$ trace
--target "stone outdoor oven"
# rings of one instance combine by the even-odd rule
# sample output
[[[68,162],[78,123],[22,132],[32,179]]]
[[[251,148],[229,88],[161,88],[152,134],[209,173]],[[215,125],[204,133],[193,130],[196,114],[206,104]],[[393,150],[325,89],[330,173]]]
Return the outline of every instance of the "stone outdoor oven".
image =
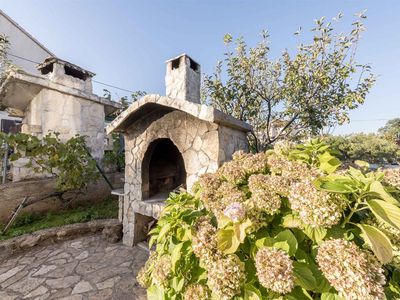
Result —
[[[167,62],[166,85],[166,96],[154,95],[146,95],[118,116],[107,128],[107,133],[120,132],[124,135],[125,143],[125,159],[126,163],[124,192],[120,194],[120,218],[123,223],[124,244],[133,245],[145,239],[147,234],[148,224],[157,219],[164,202],[170,192],[179,187],[183,187],[190,191],[193,185],[201,174],[215,172],[224,161],[230,160],[233,153],[238,150],[248,150],[248,143],[245,135],[251,130],[251,126],[208,106],[200,104],[200,66],[188,56],[184,54]]]

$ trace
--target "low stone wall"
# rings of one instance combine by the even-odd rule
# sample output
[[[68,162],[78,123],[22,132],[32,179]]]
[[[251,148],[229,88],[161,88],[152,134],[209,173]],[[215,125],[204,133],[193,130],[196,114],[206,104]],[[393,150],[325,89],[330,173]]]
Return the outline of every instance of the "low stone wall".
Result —
[[[26,196],[38,197],[55,192],[55,179],[44,178],[26,181],[14,182],[10,182],[0,186],[0,224],[5,222],[14,208],[17,207]],[[72,207],[84,202],[95,202],[103,200],[111,195],[111,190],[104,180],[101,177],[97,182],[89,186],[87,190],[75,200],[69,204]],[[56,198],[51,199],[48,199],[24,208],[21,213],[28,212],[33,212],[44,213],[57,211],[64,205]],[[122,179],[124,174],[118,173],[114,173],[112,174],[107,174],[107,176],[115,188],[120,188],[123,184]]]
[[[85,223],[80,223],[62,226],[62,227],[51,228],[38,231],[31,234],[27,234],[0,242],[0,262],[19,252],[25,251],[36,246],[46,245],[75,238],[84,235],[99,233],[101,233],[105,239],[110,242],[118,242],[122,237],[122,224],[116,219],[109,219],[105,220],[97,220]]]

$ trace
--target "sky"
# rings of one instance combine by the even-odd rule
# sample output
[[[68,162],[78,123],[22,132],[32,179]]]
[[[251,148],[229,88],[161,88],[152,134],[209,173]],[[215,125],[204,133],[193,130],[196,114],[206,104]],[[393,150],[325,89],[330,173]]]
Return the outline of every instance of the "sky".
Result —
[[[400,1],[396,0],[365,1],[349,0],[326,1],[322,0],[266,0],[262,1],[216,0],[150,0],[144,1],[118,0],[0,0],[0,8],[55,54],[61,58],[96,73],[95,80],[129,90],[142,90],[150,93],[165,94],[165,60],[186,52],[200,64],[202,72],[208,74],[213,72],[216,62],[222,59],[224,51],[223,37],[227,32],[236,37],[243,36],[249,46],[254,46],[260,39],[260,32],[266,28],[270,33],[271,58],[278,58],[286,48],[293,52],[300,42],[309,42],[314,20],[324,16],[331,19],[341,12],[345,15],[338,30],[348,30],[356,12],[367,9],[366,31],[359,46],[357,62],[371,64],[374,72],[378,77],[377,82],[368,96],[364,105],[350,113],[351,124],[335,127],[333,134],[346,134],[354,132],[373,132],[384,125],[388,119],[400,117],[400,98],[399,94],[400,78]],[[110,89],[115,100],[130,93],[100,85],[95,83],[94,88],[97,94],[102,95],[104,88]],[[300,38],[292,34],[303,27],[303,33]]]

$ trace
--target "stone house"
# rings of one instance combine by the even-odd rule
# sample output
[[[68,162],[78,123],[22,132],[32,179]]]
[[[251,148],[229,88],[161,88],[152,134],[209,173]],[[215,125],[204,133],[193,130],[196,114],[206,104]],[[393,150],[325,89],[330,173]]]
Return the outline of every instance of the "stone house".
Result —
[[[41,137],[50,132],[58,132],[61,140],[65,141],[77,134],[86,136],[87,145],[93,157],[99,160],[103,157],[105,137],[105,115],[111,113],[120,108],[120,104],[98,96],[93,93],[91,79],[95,74],[75,65],[57,58],[52,57],[47,59],[37,67],[42,75],[36,75],[23,72],[12,71],[0,86],[0,100],[6,106],[23,112],[21,132],[35,135]],[[23,167],[24,161],[19,164],[14,164],[13,178],[17,181],[30,175]],[[21,174],[22,169],[25,173]]]
[[[118,132],[124,134],[125,144],[125,182],[124,191],[120,191],[120,217],[123,223],[123,242],[128,245],[133,245],[145,239],[147,234],[148,224],[158,217],[164,201],[170,192],[179,187],[183,187],[190,190],[200,175],[206,173],[215,172],[224,161],[230,160],[233,153],[238,150],[248,150],[247,133],[251,130],[251,126],[221,112],[214,108],[200,104],[200,65],[187,55],[184,54],[167,61],[166,84],[166,96],[154,95],[146,95],[118,116],[107,128],[107,133]]]

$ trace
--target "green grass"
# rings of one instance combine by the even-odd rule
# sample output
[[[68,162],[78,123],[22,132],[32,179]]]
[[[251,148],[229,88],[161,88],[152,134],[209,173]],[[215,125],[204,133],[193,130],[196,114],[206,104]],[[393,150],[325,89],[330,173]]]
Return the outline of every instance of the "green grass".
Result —
[[[56,227],[69,224],[86,222],[98,219],[117,218],[118,214],[118,201],[110,197],[102,202],[86,204],[75,208],[61,210],[57,212],[49,213],[45,215],[36,213],[28,213],[22,214],[15,220],[14,224],[10,227],[5,235],[0,235],[0,240],[3,240],[47,228]],[[1,225],[0,228],[4,228]]]

